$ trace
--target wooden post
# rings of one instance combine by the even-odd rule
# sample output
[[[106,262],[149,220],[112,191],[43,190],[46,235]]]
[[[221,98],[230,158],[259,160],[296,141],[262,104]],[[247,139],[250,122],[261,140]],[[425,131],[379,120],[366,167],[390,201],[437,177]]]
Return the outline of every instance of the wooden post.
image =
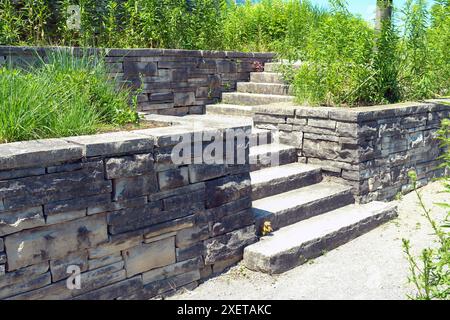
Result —
[[[381,31],[383,23],[383,22],[390,23],[392,19],[393,5],[393,0],[377,0],[376,21],[376,23],[375,28],[377,32]]]

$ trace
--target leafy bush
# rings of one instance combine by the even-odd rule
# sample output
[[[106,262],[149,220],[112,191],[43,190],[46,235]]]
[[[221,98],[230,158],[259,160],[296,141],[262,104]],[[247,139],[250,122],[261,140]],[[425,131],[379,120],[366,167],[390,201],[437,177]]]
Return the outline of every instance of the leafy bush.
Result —
[[[416,290],[416,294],[410,299],[425,300],[437,299],[448,300],[450,296],[450,203],[440,203],[439,205],[449,210],[442,225],[435,221],[431,216],[431,211],[425,205],[420,193],[415,187],[417,177],[415,172],[410,172],[409,176],[414,183],[414,187],[421,207],[427,220],[433,229],[433,233],[436,238],[437,247],[423,249],[418,260],[411,252],[411,248],[409,240],[403,239],[403,246],[409,262],[411,275],[409,279],[415,286]],[[442,157],[443,162],[442,167],[450,170],[450,119],[445,119],[442,123],[442,127],[439,133],[442,147],[448,150]],[[443,180],[445,192],[450,194],[450,176],[447,175]]]
[[[49,57],[47,63],[41,62],[39,66],[32,67],[27,71],[6,67],[0,68],[0,143],[43,138],[59,137],[94,133],[105,126],[119,126],[129,123],[136,123],[139,119],[133,107],[129,107],[130,91],[125,89],[120,91],[116,90],[113,82],[109,81],[101,60],[87,55],[77,58],[68,53],[60,52]]]
[[[305,63],[300,68],[294,80],[294,86],[296,95],[300,103],[335,105],[344,103],[351,104],[363,104],[370,95],[370,89],[373,84],[373,77],[375,72],[371,64],[373,53],[373,47],[374,33],[367,23],[353,16],[342,6],[335,5],[333,14],[320,21],[317,27],[312,30],[305,47]]]
[[[425,0],[408,0],[400,16],[402,24],[398,25],[386,21],[378,32],[364,22],[348,13],[344,2],[334,0],[332,14],[319,22],[318,27],[314,29],[306,40],[305,55],[305,62],[294,78],[293,84],[298,101],[315,105],[344,106],[370,105],[445,96],[449,94],[450,86],[450,54],[448,45],[450,24],[450,2],[446,0],[437,2],[430,13]]]

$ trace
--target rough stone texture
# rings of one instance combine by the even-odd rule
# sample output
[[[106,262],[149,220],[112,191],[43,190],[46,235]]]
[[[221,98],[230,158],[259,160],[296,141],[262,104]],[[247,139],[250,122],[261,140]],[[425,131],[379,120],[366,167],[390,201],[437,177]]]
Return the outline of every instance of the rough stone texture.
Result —
[[[443,175],[443,169],[437,168],[439,162],[435,160],[442,152],[436,139],[436,135],[441,120],[450,116],[450,106],[443,103],[449,99],[427,101],[422,103],[406,103],[393,105],[353,108],[302,107],[289,104],[275,104],[270,106],[253,108],[255,127],[264,129],[272,126],[280,131],[276,136],[280,142],[296,147],[300,159],[305,163],[319,165],[324,171],[340,178],[352,187],[358,201],[367,202],[374,200],[391,200],[400,192],[405,192],[411,189],[411,182],[408,177],[408,170],[417,170],[419,182],[425,184],[435,178]]]
[[[123,252],[127,274],[128,277],[153,269],[175,263],[175,237],[172,237],[165,239],[148,244],[143,244],[139,246],[131,248]]]
[[[58,139],[47,139],[49,140],[29,141],[12,143],[0,145],[0,172],[3,170],[15,169],[31,167],[43,167],[54,164],[79,159],[82,154],[82,147],[75,144],[66,142]]]
[[[194,123],[171,117],[152,115],[169,125],[165,127],[63,139],[53,141],[55,152],[49,150],[50,155],[40,154],[38,163],[17,161],[17,168],[0,169],[0,298],[11,299],[146,299],[170,295],[182,287],[194,288],[200,279],[210,275],[213,267],[205,265],[205,259],[210,264],[241,259],[244,246],[256,240],[251,204],[248,144],[244,151],[246,165],[216,165],[178,164],[171,160],[171,153],[180,135],[186,135],[201,146],[201,154],[212,149],[208,137],[223,136],[226,129],[237,129],[243,132],[250,128],[246,121],[230,122],[214,119]],[[82,290],[68,290],[66,282],[71,275],[67,271],[68,266],[79,266],[81,274]],[[40,148],[32,144],[42,144],[38,141],[25,144],[32,154]],[[170,75],[159,72],[146,77],[165,77]],[[26,150],[17,150],[23,159],[27,159]],[[167,99],[175,95],[160,95],[155,99]],[[233,150],[240,143],[233,135]],[[68,146],[68,156],[61,150],[62,146]],[[224,64],[219,68],[235,68]],[[8,143],[0,147],[8,151]],[[146,68],[138,63],[136,69]],[[61,154],[58,160],[52,153]],[[171,77],[182,77],[173,73]]]
[[[92,217],[86,218],[46,227],[23,231],[10,235],[5,238],[5,246],[8,259],[8,271],[15,270],[33,264],[52,259],[61,258],[65,256],[69,253],[95,246],[107,240],[106,220],[104,215],[97,215]]]

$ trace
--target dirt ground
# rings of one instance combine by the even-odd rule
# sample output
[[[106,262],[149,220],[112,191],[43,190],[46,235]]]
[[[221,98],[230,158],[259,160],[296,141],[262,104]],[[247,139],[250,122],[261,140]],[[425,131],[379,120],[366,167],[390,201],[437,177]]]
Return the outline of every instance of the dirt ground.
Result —
[[[431,234],[431,229],[422,214],[416,195],[412,192],[402,198],[399,202],[399,217],[392,221],[308,263],[280,275],[272,276],[250,271],[240,264],[232,268],[227,272],[204,283],[192,291],[182,293],[170,299],[218,299],[222,300],[235,299],[344,299],[407,299],[407,295],[412,293],[414,288],[408,282],[409,266],[402,248],[402,238],[410,239],[414,254],[419,254],[422,249],[433,244],[434,238]],[[432,215],[440,221],[445,215],[445,210],[434,203],[449,201],[449,195],[441,192],[443,188],[441,182],[434,182],[420,190],[428,207],[432,209]]]

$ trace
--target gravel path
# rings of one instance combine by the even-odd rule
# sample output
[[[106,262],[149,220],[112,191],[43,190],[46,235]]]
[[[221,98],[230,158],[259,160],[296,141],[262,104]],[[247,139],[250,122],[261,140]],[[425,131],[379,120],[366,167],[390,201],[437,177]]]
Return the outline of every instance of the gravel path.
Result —
[[[185,292],[171,298],[174,299],[263,299],[406,299],[408,294],[412,292],[413,288],[407,281],[409,266],[402,249],[402,238],[410,239],[415,253],[432,244],[434,238],[430,235],[431,229],[422,215],[417,203],[417,199],[415,193],[410,193],[402,198],[399,204],[399,218],[392,221],[308,263],[280,275],[274,276],[253,272],[240,265],[235,266],[225,273],[204,283],[191,292]],[[446,211],[433,203],[448,201],[448,194],[440,193],[443,189],[440,182],[434,182],[420,190],[427,205],[432,208],[434,217],[441,220]]]

